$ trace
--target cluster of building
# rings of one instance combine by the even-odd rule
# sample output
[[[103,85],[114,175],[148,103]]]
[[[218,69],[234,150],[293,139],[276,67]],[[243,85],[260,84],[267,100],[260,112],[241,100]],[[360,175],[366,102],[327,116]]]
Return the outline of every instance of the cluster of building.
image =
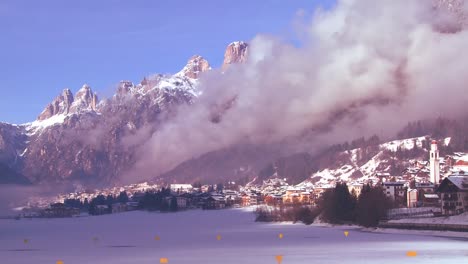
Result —
[[[439,157],[438,142],[432,141],[429,156],[429,161],[413,161],[412,166],[403,171],[401,175],[394,176],[384,172],[378,172],[364,180],[347,182],[349,191],[359,197],[364,184],[380,185],[385,193],[394,203],[396,207],[417,208],[425,207],[430,208],[441,208],[433,211],[435,214],[452,215],[468,212],[468,161],[462,160],[467,155],[463,153],[456,153],[452,156]],[[295,186],[289,186],[285,180],[275,178],[265,181],[260,185],[248,185],[242,189],[244,193],[258,195],[257,204],[259,202],[273,205],[284,204],[315,204],[317,200],[325,190],[335,187],[337,181],[332,181],[325,184],[321,183],[315,185],[310,182],[304,182]]]
[[[385,193],[394,203],[398,207],[416,208],[425,207],[440,207],[440,214],[447,215],[459,214],[468,211],[468,162],[459,159],[465,154],[457,153],[453,156],[440,158],[436,141],[432,141],[429,161],[414,161],[414,166],[407,169],[401,175],[393,176],[387,173],[377,173],[363,181],[346,182],[350,192],[358,197],[365,184],[380,185]],[[245,186],[235,188],[220,190],[214,185],[203,185],[196,188],[190,184],[173,184],[169,185],[170,195],[166,197],[168,203],[176,201],[178,210],[195,208],[210,209],[220,209],[232,207],[251,206],[261,204],[274,205],[292,205],[296,204],[309,205],[315,205],[324,191],[335,187],[336,182],[316,184],[306,181],[297,185],[289,185],[286,180],[278,177],[272,177],[261,184],[249,183]],[[50,217],[66,217],[80,213],[76,209],[67,207],[62,203],[67,199],[76,199],[81,201],[90,200],[100,195],[117,197],[121,192],[126,192],[131,200],[125,203],[116,202],[110,206],[106,205],[96,205],[95,214],[114,213],[136,210],[145,193],[161,190],[161,186],[146,183],[134,184],[122,187],[91,191],[83,191],[60,196],[52,205],[39,213],[35,212],[35,216]],[[441,178],[441,168],[443,176]]]
[[[451,156],[440,158],[437,142],[432,140],[429,156],[429,164],[420,164],[423,165],[429,165],[429,181],[423,177],[425,172],[423,169],[413,170],[409,173],[415,174],[424,180],[414,177],[413,181],[385,182],[382,184],[387,195],[396,201],[406,201],[406,206],[410,208],[426,206],[431,207],[439,207],[442,215],[453,215],[468,212],[468,169],[468,163],[460,158],[464,155],[460,153],[455,153],[455,157]]]

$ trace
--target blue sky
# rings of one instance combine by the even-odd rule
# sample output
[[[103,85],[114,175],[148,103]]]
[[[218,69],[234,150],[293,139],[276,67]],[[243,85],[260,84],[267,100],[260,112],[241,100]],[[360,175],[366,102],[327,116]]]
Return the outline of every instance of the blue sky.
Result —
[[[0,79],[1,83],[0,112],[0,121],[15,123],[22,123],[34,120],[47,104],[65,88],[69,88],[75,92],[86,82],[102,97],[107,97],[113,94],[116,84],[121,80],[130,80],[137,83],[145,76],[154,73],[173,73],[181,69],[192,55],[198,54],[204,56],[213,67],[219,67],[222,61],[226,45],[235,40],[249,40],[259,33],[265,33],[291,37],[291,24],[297,11],[301,8],[311,12],[318,4],[325,7],[333,6],[333,0],[200,0],[196,1],[184,0],[82,0],[78,1],[60,0],[0,0],[0,31],[2,35],[0,43]]]

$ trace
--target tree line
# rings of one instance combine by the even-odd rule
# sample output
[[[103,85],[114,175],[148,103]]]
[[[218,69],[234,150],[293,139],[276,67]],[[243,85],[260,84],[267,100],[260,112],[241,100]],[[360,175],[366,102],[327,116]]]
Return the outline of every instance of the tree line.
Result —
[[[117,203],[127,203],[129,200],[128,194],[124,191],[120,192],[118,196],[107,195],[107,196],[101,195],[103,194],[97,196],[89,201],[86,197],[83,202],[78,199],[64,199],[64,205],[68,207],[81,209],[79,210],[83,212],[87,212],[92,215],[96,214],[96,209],[97,205],[102,205],[107,206],[108,210],[108,214],[112,212],[112,204]]]
[[[285,221],[302,222],[306,224],[311,224],[318,217],[325,222],[333,224],[357,224],[366,227],[377,226],[380,220],[385,218],[387,210],[391,208],[392,204],[391,200],[386,196],[381,186],[364,185],[358,197],[353,190],[351,194],[346,183],[337,183],[335,188],[326,190],[318,201],[316,207],[298,205],[289,207],[281,206],[272,209],[260,208],[256,211],[256,221],[270,222],[273,221]]]
[[[318,206],[321,211],[321,219],[326,222],[334,224],[353,223],[366,227],[377,226],[380,220],[382,220],[386,215],[387,210],[391,208],[392,204],[391,200],[386,196],[381,186],[374,186],[367,184],[363,186],[358,197],[354,192],[350,193],[346,183],[337,183],[336,188],[325,191],[318,202]]]

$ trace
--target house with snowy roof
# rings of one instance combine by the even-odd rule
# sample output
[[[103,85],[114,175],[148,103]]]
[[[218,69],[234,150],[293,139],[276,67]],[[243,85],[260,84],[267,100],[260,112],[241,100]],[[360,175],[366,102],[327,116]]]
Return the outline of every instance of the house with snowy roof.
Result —
[[[170,187],[170,189],[172,192],[185,193],[191,192],[193,190],[193,186],[190,184],[171,184]]]
[[[461,214],[468,211],[468,174],[461,172],[447,177],[443,180],[437,189],[437,192],[440,193],[442,214],[447,215]]]

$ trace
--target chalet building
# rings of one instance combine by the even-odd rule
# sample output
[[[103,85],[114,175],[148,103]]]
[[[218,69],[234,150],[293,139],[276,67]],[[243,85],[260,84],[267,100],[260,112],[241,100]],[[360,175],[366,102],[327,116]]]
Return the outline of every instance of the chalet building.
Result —
[[[224,197],[220,196],[212,195],[205,199],[202,207],[205,210],[217,209],[221,209],[225,208],[226,204]]]
[[[203,208],[204,205],[206,200],[210,195],[210,194],[205,192],[203,193],[199,193],[193,194],[189,202],[190,203],[192,207],[193,206],[197,208]]]
[[[97,215],[101,215],[110,213],[109,206],[105,205],[96,205],[94,214]]]
[[[259,196],[256,194],[250,194],[249,197],[250,205],[257,205],[259,202]]]
[[[300,203],[303,204],[310,204],[311,202],[311,193],[309,192],[301,192],[300,195]]]
[[[468,175],[463,174],[455,174],[445,178],[438,187],[437,192],[440,194],[442,214],[447,215],[451,215],[460,214],[468,211]]]
[[[177,196],[176,199],[177,203],[177,207],[179,210],[182,209],[186,209],[188,206],[188,201],[187,203],[188,199],[186,197],[182,196]]]
[[[421,206],[424,207],[439,207],[440,205],[440,198],[437,194],[431,193],[427,193],[423,195],[421,201]]]
[[[418,192],[418,196],[417,198],[418,202],[418,206],[434,206],[438,207],[440,205],[439,202],[439,197],[435,192],[435,184],[434,184],[430,182],[416,182],[415,184],[415,188]]]
[[[241,198],[242,200],[242,201],[241,205],[245,207],[246,206],[250,206],[250,199],[249,195],[245,194],[243,194]]]
[[[248,193],[250,194],[243,194],[241,198],[241,202],[242,206],[248,206],[257,205],[259,202],[259,197],[258,195],[253,193]]]
[[[374,177],[378,179],[380,182],[384,182],[390,180],[391,177],[390,173],[384,172],[379,172],[375,173]]]
[[[304,191],[298,188],[290,187],[285,191],[287,192],[283,195],[283,199],[282,203],[285,204],[299,204],[303,202],[304,201],[310,202],[310,193]]]
[[[283,199],[282,195],[278,194],[267,194],[264,198],[264,203],[268,205],[281,205],[283,203]]]
[[[415,189],[416,189],[420,192],[426,194],[434,193],[435,191],[435,185],[433,183],[429,182],[416,182],[415,185]]]
[[[282,203],[285,204],[299,204],[300,202],[300,193],[287,193],[283,195],[283,199]]]
[[[386,182],[382,183],[382,186],[387,197],[388,197],[393,201],[397,203],[404,203],[406,191],[403,182]]]
[[[314,188],[312,193],[311,195],[313,200],[316,200],[321,197],[321,196],[325,191],[329,189],[332,189],[336,186],[332,185],[326,185],[322,186],[318,186]]]
[[[63,203],[56,203],[49,206],[51,207],[42,211],[40,215],[43,217],[71,217],[74,215],[78,215],[80,212],[78,208],[73,208],[65,206]]]
[[[240,206],[242,203],[242,198],[238,195],[227,195],[225,198],[226,202],[226,206],[230,207],[231,206],[236,206],[234,205]]]
[[[115,203],[113,204],[112,205],[112,213],[119,213],[124,212],[128,210],[127,208],[127,204],[125,203]]]
[[[128,202],[126,203],[127,207],[127,210],[130,211],[137,210],[139,206],[139,202],[137,202],[131,201],[133,202]]]
[[[454,158],[452,156],[448,155],[446,155],[444,159],[445,161],[447,166],[450,167],[454,166],[455,162],[456,162]]]

